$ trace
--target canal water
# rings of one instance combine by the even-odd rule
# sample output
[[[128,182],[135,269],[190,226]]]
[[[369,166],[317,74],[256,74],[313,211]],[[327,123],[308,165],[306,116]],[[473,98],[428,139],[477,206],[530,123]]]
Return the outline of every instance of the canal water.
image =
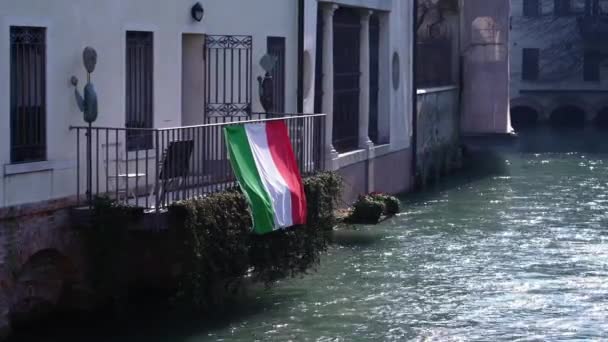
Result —
[[[467,341],[608,340],[608,144],[600,131],[539,131],[524,133],[516,145],[499,153],[497,160],[502,166],[489,175],[467,173],[426,192],[404,198],[404,213],[379,225],[337,234],[335,243],[324,257],[317,271],[301,278],[281,282],[274,289],[254,291],[249,299],[231,309],[233,313],[210,324],[197,321],[165,322],[161,320],[134,328],[122,336],[103,339],[110,341],[373,341]]]

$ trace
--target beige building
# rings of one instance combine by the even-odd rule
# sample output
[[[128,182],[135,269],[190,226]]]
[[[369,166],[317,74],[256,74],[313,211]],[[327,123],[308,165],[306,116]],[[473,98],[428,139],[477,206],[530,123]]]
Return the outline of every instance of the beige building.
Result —
[[[608,117],[608,72],[606,60],[607,52],[606,45],[608,1],[602,0],[512,0],[511,45],[511,103],[514,125],[521,127],[541,121],[569,125],[582,125],[593,122],[604,125]]]

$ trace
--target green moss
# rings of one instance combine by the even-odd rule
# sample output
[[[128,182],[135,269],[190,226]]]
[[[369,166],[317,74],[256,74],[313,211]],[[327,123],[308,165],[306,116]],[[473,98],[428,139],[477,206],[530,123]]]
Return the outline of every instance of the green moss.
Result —
[[[373,193],[360,196],[354,204],[350,216],[345,220],[348,222],[362,224],[374,224],[378,223],[382,215],[388,216],[392,216],[396,214],[400,211],[400,201],[395,197],[390,195],[379,193]]]
[[[270,285],[276,280],[304,273],[319,262],[320,253],[326,249],[327,243],[325,231],[331,229],[335,223],[334,211],[336,202],[341,190],[341,179],[334,173],[322,173],[305,179],[304,183],[308,206],[307,225],[279,231],[264,235],[251,234],[251,219],[247,203],[243,195],[238,190],[210,195],[204,198],[186,201],[173,205],[169,210],[172,229],[176,230],[179,252],[179,258],[183,268],[176,298],[178,304],[200,310],[221,305],[228,296],[239,288],[242,280],[247,276],[253,280]]]

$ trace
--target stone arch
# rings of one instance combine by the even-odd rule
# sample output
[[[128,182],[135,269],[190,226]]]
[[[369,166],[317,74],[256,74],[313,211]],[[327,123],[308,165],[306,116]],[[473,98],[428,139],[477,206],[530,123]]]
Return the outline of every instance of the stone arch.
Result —
[[[601,128],[608,128],[608,104],[605,104],[607,105],[601,107],[597,110],[593,120],[594,125]]]
[[[522,97],[511,100],[510,105],[511,124],[515,130],[536,125],[540,121],[543,119],[545,114],[543,106],[537,101],[531,98]]]
[[[547,111],[548,119],[550,120],[552,115],[558,110],[566,107],[575,108],[584,113],[584,120],[589,121],[591,120],[596,112],[593,106],[586,102],[583,98],[570,96],[555,97],[549,106],[548,105]]]
[[[511,125],[516,131],[530,127],[536,126],[540,120],[540,114],[533,107],[523,106],[516,106],[510,108],[511,118]]]
[[[572,104],[564,104],[553,109],[550,113],[549,121],[553,126],[560,127],[580,127],[584,126],[587,120],[587,111],[582,107],[578,105]]]
[[[15,273],[11,299],[9,307],[12,324],[17,325],[29,321],[48,316],[59,306],[61,301],[69,290],[69,287],[77,282],[78,274],[71,260],[57,249],[47,248],[38,251],[30,256],[26,261]]]

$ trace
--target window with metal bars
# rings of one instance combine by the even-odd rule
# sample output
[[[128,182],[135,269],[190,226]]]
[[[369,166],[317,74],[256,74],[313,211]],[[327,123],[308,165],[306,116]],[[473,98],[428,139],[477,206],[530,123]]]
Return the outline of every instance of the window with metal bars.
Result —
[[[276,58],[276,63],[272,71],[273,85],[273,107],[272,111],[276,113],[281,113],[285,112],[285,65],[286,43],[284,37],[267,37],[267,46],[268,54]]]
[[[154,60],[153,55],[153,32],[131,31],[127,31],[126,36],[126,121],[125,126],[128,128],[153,128],[153,64]],[[128,130],[126,137],[127,150],[131,151],[136,150],[151,149],[153,146],[153,136],[150,131],[136,130]]]
[[[34,27],[11,26],[10,31],[10,96],[11,148],[11,162],[16,163],[46,160],[46,28]]]
[[[571,0],[554,0],[554,12],[556,16],[566,16],[572,14]]]
[[[539,76],[539,60],[540,50],[537,48],[524,48],[522,54],[522,80],[529,81],[534,81],[538,80]]]
[[[585,52],[584,57],[583,75],[584,81],[593,82],[600,82],[600,68],[601,54],[597,51],[591,50]]]
[[[525,17],[539,17],[541,14],[541,4],[540,0],[524,0],[523,5],[523,13]]]

